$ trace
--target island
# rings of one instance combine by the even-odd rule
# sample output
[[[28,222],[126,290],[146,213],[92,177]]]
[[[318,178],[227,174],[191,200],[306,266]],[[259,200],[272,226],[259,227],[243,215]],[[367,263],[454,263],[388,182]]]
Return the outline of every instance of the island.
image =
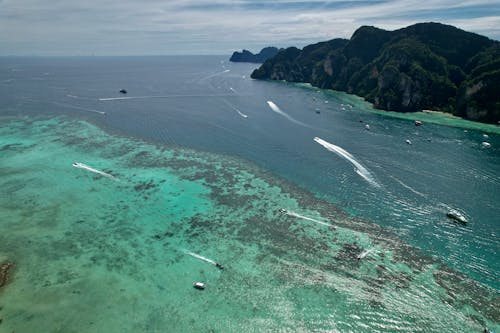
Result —
[[[244,48],[242,52],[234,52],[229,60],[232,62],[240,62],[259,63],[263,63],[268,59],[276,55],[279,51],[279,49],[275,47],[264,47],[258,54],[254,54]]]
[[[309,83],[316,87],[346,92],[363,97],[378,109],[401,112],[409,112],[425,110],[436,110],[451,113],[456,116],[476,121],[498,124],[500,120],[500,95],[497,90],[500,85],[500,43],[483,36],[462,30],[452,26],[431,22],[412,25],[395,31],[388,31],[370,26],[363,26],[356,30],[350,39],[335,39],[306,46],[302,49],[291,47],[281,50],[252,73],[251,77],[255,79],[282,80],[293,82]]]

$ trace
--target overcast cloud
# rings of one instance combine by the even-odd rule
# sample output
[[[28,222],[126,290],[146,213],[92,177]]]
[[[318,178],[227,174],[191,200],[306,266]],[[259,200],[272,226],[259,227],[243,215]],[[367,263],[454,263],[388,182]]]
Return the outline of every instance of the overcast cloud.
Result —
[[[301,47],[314,42],[340,37],[347,38],[361,25],[371,25],[390,30],[400,28],[418,22],[441,22],[484,35],[496,40],[500,40],[500,1],[473,0],[463,1],[441,0],[432,1],[414,0],[305,1],[293,0],[175,0],[171,1],[149,0],[84,0],[80,1],[60,0],[0,0],[0,55],[132,55],[155,54],[225,54],[244,48],[256,51],[265,46],[272,45],[280,47],[293,46]]]

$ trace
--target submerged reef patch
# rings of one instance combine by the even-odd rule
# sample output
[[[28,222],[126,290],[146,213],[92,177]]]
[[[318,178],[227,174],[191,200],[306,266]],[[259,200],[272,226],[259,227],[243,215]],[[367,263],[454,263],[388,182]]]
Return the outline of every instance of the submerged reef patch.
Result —
[[[0,266],[0,288],[6,283],[14,262],[23,264],[23,278],[16,278],[2,296],[2,301],[14,304],[24,311],[8,310],[16,331],[55,330],[54,323],[60,323],[58,329],[66,331],[204,331],[208,327],[216,331],[344,331],[377,332],[384,325],[393,333],[398,326],[414,332],[428,326],[430,333],[448,330],[478,330],[483,325],[498,322],[498,294],[469,279],[432,257],[405,243],[389,231],[369,221],[350,216],[335,204],[324,201],[294,184],[239,158],[179,148],[159,148],[141,141],[112,136],[84,122],[57,118],[39,120],[27,125],[17,121],[11,125],[19,131],[13,134],[0,128],[0,136],[21,144],[31,141],[47,143],[2,160],[0,188],[12,190],[8,200],[0,200],[1,220],[0,253],[9,253],[9,260]],[[70,166],[73,161],[82,161],[119,176],[120,182],[101,177],[94,178]],[[196,280],[208,284],[205,292],[199,293],[191,287]],[[190,252],[209,258],[207,262],[186,254]],[[210,261],[223,264],[224,270],[217,269]],[[360,252],[373,251],[359,261]],[[31,315],[32,321],[21,321]]]
[[[5,262],[0,264],[0,288],[4,287],[9,281],[10,273],[9,275],[10,270],[14,267],[14,264],[10,262]]]

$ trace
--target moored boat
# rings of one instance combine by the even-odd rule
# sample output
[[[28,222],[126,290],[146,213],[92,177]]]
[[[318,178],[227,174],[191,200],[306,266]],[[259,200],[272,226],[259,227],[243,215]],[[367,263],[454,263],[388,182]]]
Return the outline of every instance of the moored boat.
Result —
[[[205,289],[206,286],[205,283],[201,282],[196,282],[193,284],[194,288],[202,290]]]

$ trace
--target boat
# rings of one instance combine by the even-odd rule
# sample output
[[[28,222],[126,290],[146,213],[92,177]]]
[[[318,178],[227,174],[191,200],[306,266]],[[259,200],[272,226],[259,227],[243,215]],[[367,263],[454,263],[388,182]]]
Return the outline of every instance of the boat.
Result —
[[[366,130],[370,130],[370,128],[369,124],[366,124],[365,127]]]
[[[220,269],[222,269],[220,270],[224,269],[224,266],[222,264],[218,263],[216,263],[215,266]]]
[[[413,143],[408,139],[406,139],[405,142],[410,145]]]
[[[122,89],[118,91],[123,94],[127,94],[127,91],[125,89]]]
[[[422,122],[418,120],[415,120],[415,126],[421,126],[422,124]]]
[[[202,290],[205,289],[206,286],[205,283],[201,282],[196,282],[193,284],[194,288]]]
[[[361,253],[357,256],[357,259],[360,260],[368,256],[368,254],[369,254],[374,250],[370,249],[368,250],[366,250]]]
[[[283,208],[279,208],[279,212],[284,214],[288,213],[286,212],[288,211]]]
[[[452,209],[445,215],[449,218],[461,223],[467,223],[467,219],[461,213],[456,210]]]
[[[482,147],[486,148],[490,148],[491,146],[492,145],[488,142],[485,141],[481,143]]]

